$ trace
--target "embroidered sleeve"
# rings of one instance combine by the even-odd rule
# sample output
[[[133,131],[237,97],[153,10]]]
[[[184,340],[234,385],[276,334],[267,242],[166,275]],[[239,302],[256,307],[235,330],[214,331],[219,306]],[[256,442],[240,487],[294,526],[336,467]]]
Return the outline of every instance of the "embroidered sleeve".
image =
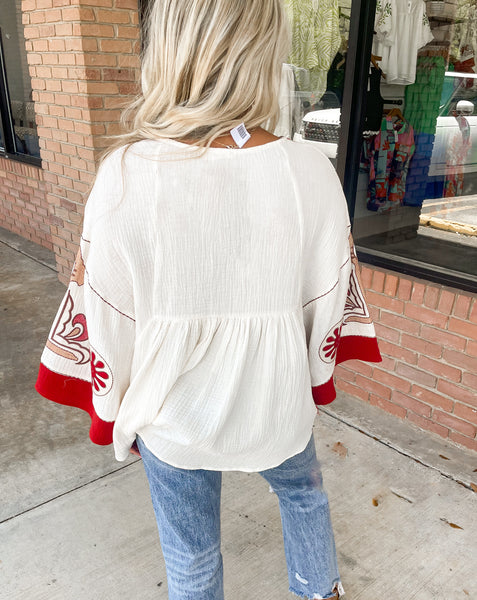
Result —
[[[122,313],[103,298],[90,285],[80,250],[78,252],[70,283],[56,316],[42,354],[36,389],[42,396],[61,404],[80,408],[88,412],[91,418],[90,439],[97,444],[104,445],[112,443],[113,426],[123,396],[128,386],[133,345],[135,324],[132,317]]]
[[[333,401],[336,396],[333,380],[333,373],[336,365],[346,360],[357,359],[374,362],[381,361],[374,328],[365,299],[360,279],[359,266],[350,230],[345,200],[336,174],[330,164],[327,210],[322,212],[319,218],[318,226],[309,245],[305,247],[305,265],[303,289],[303,313],[307,339],[309,363],[313,395],[316,404],[327,404]]]
[[[111,233],[111,218],[99,216],[95,204],[106,205],[108,189],[114,197],[119,197],[118,191],[100,174],[88,201],[85,214],[85,227],[68,288],[54,320],[41,359],[36,389],[43,396],[58,403],[83,409],[91,416],[90,438],[94,443],[104,445],[112,443],[114,423],[123,397],[129,386],[135,334],[135,326],[131,288],[127,270],[112,236],[117,236],[115,232]]]

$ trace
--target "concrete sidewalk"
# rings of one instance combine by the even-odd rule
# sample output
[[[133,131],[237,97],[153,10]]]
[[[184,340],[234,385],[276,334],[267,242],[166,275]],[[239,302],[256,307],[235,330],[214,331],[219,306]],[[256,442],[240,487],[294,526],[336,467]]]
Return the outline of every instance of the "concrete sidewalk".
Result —
[[[125,463],[116,463],[111,448],[94,447],[87,438],[89,417],[74,409],[58,406],[38,396],[33,388],[41,351],[65,288],[57,281],[52,255],[0,228],[0,400],[2,428],[0,434],[0,600],[132,600],[167,599],[167,585],[146,480],[140,460],[132,457]],[[477,456],[351,398],[341,396],[316,418],[315,437],[330,499],[340,565],[348,600],[477,600],[477,497],[470,485],[477,482]],[[291,600],[287,582],[277,502],[262,479],[256,474],[225,473],[222,505],[226,600]]]

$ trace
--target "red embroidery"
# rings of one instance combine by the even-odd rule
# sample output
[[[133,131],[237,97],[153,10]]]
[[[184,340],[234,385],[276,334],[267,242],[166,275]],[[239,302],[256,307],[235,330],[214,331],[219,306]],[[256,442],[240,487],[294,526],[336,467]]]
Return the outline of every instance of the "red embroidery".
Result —
[[[92,384],[96,395],[104,395],[108,393],[112,386],[112,374],[111,370],[104,360],[93,350],[91,352],[91,364]]]
[[[324,362],[331,363],[335,360],[339,344],[341,337],[341,332],[342,326],[340,322],[332,328],[325,338],[320,348],[320,357]]]

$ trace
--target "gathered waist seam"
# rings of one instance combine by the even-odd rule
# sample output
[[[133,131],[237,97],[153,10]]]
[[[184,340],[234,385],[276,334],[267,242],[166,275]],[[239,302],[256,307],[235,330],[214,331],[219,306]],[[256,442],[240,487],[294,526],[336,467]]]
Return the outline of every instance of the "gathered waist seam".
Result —
[[[172,322],[202,320],[235,320],[259,318],[270,318],[284,316],[302,312],[302,306],[296,306],[296,307],[288,309],[276,311],[269,311],[254,313],[229,313],[207,314],[195,314],[173,315],[166,315],[158,314],[153,316],[148,320],[156,320],[168,322]]]

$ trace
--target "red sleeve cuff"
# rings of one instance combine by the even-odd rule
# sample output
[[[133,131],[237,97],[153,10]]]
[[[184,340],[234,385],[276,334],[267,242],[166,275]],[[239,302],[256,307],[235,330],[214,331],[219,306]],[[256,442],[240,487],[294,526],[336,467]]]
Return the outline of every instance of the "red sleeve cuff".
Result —
[[[337,351],[335,364],[337,365],[345,361],[355,359],[371,362],[381,362],[382,358],[379,349],[376,338],[370,338],[359,336],[347,336],[341,338]],[[336,391],[334,385],[333,376],[326,383],[312,387],[313,398],[316,405],[326,405],[331,403],[336,397]]]
[[[34,388],[44,397],[57,403],[64,405],[80,408],[88,413],[92,420],[89,435],[92,442],[98,445],[107,445],[112,443],[113,439],[112,437],[114,422],[108,422],[101,420],[95,411],[92,400],[92,390],[89,382],[72,377],[65,376],[51,371],[41,363],[40,365],[39,374]]]
[[[345,336],[340,339],[337,351],[336,364],[337,365],[345,361],[355,359],[370,362],[381,362],[382,360],[376,337],[352,336]]]

